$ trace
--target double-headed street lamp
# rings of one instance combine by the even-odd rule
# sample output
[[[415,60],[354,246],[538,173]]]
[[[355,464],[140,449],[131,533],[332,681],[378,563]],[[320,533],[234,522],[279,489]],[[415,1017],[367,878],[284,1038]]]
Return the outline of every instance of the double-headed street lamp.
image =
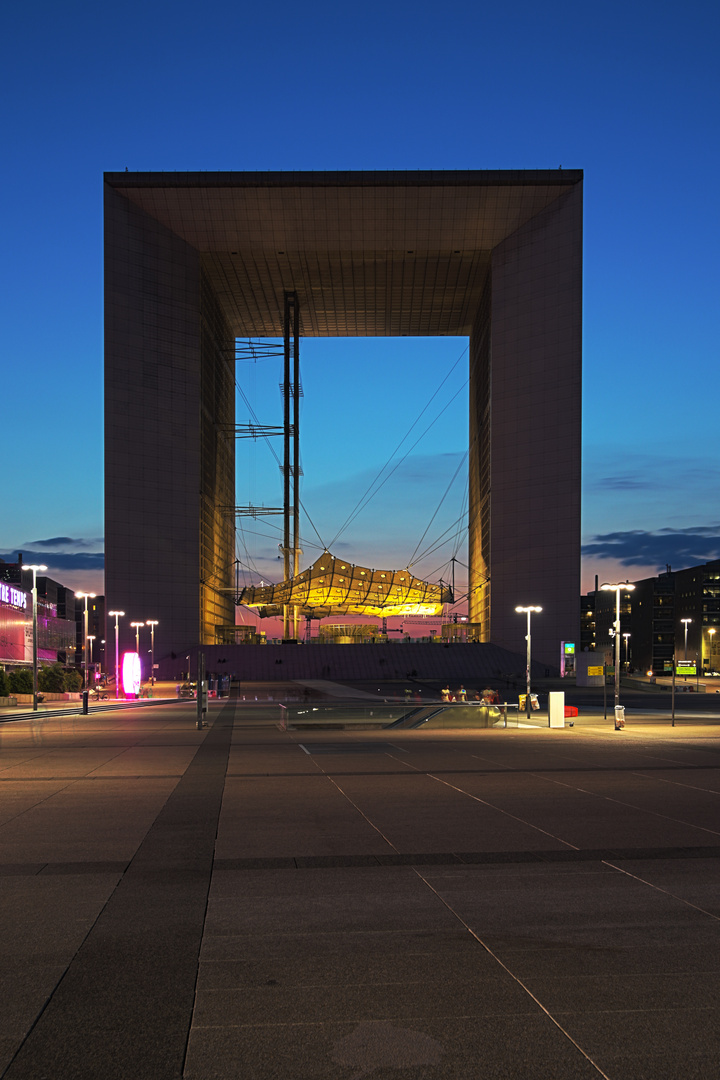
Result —
[[[93,655],[93,643],[97,636],[88,634],[89,652],[90,671],[94,674]],[[93,690],[95,686],[95,680],[93,676]]]
[[[516,606],[515,610],[519,613],[527,613],[527,631],[526,640],[527,644],[526,659],[526,711],[528,720],[531,714],[530,691],[531,683],[531,614],[534,612],[541,612],[543,607],[537,606]]]
[[[687,664],[687,654],[688,632],[688,625],[693,621],[692,618],[684,618],[680,620],[684,625],[684,660]]]
[[[620,668],[621,621],[620,620],[620,593],[623,591],[634,591],[635,585],[627,581],[623,583],[605,583],[601,585],[601,590],[606,591],[614,591],[616,596],[616,606],[614,627],[615,653],[615,677],[614,698],[616,710],[619,706]],[[616,725],[617,724],[618,714],[616,711]]]
[[[95,598],[97,594],[77,591],[74,595],[80,599],[84,599],[83,645],[83,651],[85,670],[85,691],[89,690],[88,680],[89,680],[88,643],[88,599]]]
[[[151,630],[151,685],[154,685],[154,627],[158,624],[159,620],[147,620],[146,625],[150,626]]]
[[[37,645],[37,571],[45,571],[49,568],[43,564],[28,564],[21,567],[25,571],[32,571],[33,576],[32,597],[33,639],[33,711],[37,711],[38,703],[38,668]]]
[[[108,615],[115,618],[115,677],[116,699],[119,699],[119,629],[118,620],[125,615],[125,611],[109,611]]]

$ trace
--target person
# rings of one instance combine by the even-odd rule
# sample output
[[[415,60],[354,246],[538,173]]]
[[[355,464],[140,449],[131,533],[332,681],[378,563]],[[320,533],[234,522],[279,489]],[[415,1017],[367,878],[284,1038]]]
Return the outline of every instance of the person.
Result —
[[[442,702],[449,702],[453,700],[451,692],[449,686],[447,686],[441,690]]]
[[[456,694],[456,698],[458,701],[465,702],[467,698],[467,692],[462,683],[459,689]]]

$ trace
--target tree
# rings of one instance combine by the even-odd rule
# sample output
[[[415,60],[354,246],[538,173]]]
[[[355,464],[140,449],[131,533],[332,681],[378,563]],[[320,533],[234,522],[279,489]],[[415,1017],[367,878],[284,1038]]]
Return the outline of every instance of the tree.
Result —
[[[65,690],[65,681],[63,669],[61,663],[55,663],[51,665],[42,665],[38,673],[38,687],[41,691],[53,693],[63,693]]]
[[[10,692],[14,694],[17,693],[24,694],[33,692],[33,675],[31,669],[23,668],[10,671],[8,680],[9,684]]]
[[[9,689],[8,678],[6,673],[4,669],[0,669],[0,697],[5,697],[9,695]]]
[[[76,670],[72,670],[64,672],[64,688],[66,692],[77,692],[81,690],[82,686],[82,675]]]

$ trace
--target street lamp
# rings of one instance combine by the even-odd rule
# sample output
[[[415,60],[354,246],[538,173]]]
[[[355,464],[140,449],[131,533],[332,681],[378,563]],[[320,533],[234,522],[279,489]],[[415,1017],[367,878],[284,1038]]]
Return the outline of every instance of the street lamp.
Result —
[[[116,698],[117,700],[119,697],[119,629],[118,620],[125,615],[125,611],[109,611],[108,615],[115,618],[115,676]]]
[[[37,646],[37,571],[47,571],[47,566],[42,564],[26,564],[21,568],[26,571],[32,571],[33,577],[32,595],[33,635],[33,711],[37,711],[38,703],[37,699],[38,695],[38,669]]]
[[[622,635],[625,641],[625,649],[626,655],[625,662],[626,670],[629,670],[629,639],[631,635],[630,632],[624,632]]]
[[[527,613],[527,631],[526,640],[527,644],[526,659],[526,708],[527,718],[530,719],[531,712],[530,699],[531,675],[531,614],[534,612],[541,612],[543,607],[537,606],[515,606],[516,613]]]
[[[146,625],[150,626],[151,630],[151,685],[154,685],[154,627],[158,624],[159,620],[147,620]]]
[[[145,625],[144,622],[131,622],[131,627],[135,628],[136,638],[136,651],[139,656],[139,629]]]
[[[687,664],[687,653],[688,631],[688,624],[692,622],[692,618],[684,618],[680,620],[684,625],[684,660]]]
[[[89,651],[89,655],[90,669],[93,669],[93,658],[92,654],[93,648],[92,642],[96,639],[96,635],[92,635],[88,634]],[[95,681],[93,678],[93,683]]]
[[[88,599],[95,598],[96,594],[82,592],[78,591],[74,595],[80,599],[84,599],[83,645],[83,652],[85,671],[85,691],[89,689],[88,683],[89,677],[88,648]]]
[[[605,583],[601,585],[601,591],[614,591],[616,596],[616,604],[615,621],[613,626],[615,642],[615,680],[614,693],[615,709],[617,710],[619,706],[620,668],[620,650],[621,632],[620,609],[620,595],[621,591],[634,591],[635,585],[627,581],[623,583]],[[618,716],[616,710],[616,727]]]
[[[713,662],[713,646],[714,636],[716,632],[716,628],[710,627],[708,630],[708,634],[710,638],[709,655],[709,665],[711,670],[716,670]]]

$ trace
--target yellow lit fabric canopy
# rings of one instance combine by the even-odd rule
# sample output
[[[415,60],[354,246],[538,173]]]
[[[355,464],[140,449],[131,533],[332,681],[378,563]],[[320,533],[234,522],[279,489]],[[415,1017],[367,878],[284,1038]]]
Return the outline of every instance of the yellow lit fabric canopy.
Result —
[[[423,581],[413,575],[411,570],[374,570],[344,562],[325,551],[313,565],[295,578],[273,585],[245,588],[238,597],[238,603],[257,609],[261,618],[280,616],[284,605],[298,606],[305,617],[321,618],[333,614],[347,614],[382,617],[424,615],[440,615],[444,603],[452,603],[452,594],[449,588]]]

